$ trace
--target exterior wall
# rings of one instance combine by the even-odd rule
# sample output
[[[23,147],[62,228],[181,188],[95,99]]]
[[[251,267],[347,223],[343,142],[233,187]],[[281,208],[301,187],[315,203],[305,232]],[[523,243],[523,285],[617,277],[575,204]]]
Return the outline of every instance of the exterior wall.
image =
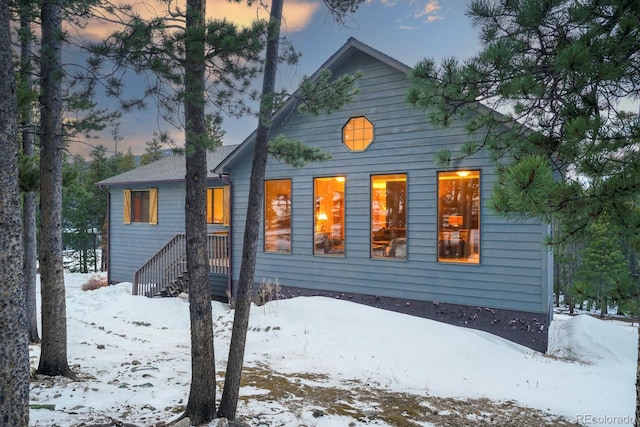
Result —
[[[465,306],[484,307],[536,314],[548,320],[551,294],[550,259],[543,242],[547,227],[535,222],[514,223],[492,214],[488,207],[488,200],[495,178],[487,156],[478,155],[465,159],[458,167],[481,170],[481,265],[437,263],[437,173],[439,169],[433,161],[435,153],[444,148],[456,149],[468,138],[462,123],[447,129],[435,129],[427,123],[423,112],[411,109],[404,100],[409,84],[406,75],[359,52],[333,74],[365,72],[358,84],[362,92],[340,112],[313,117],[294,113],[272,130],[272,137],[280,133],[331,153],[332,160],[295,169],[270,158],[266,178],[290,178],[292,182],[292,254],[264,253],[262,239],[259,243],[255,279],[258,284],[264,279],[277,280],[283,286],[333,293],[357,294],[416,301],[426,301]],[[370,175],[407,173],[407,260],[370,259]],[[345,175],[345,256],[313,256],[313,177]],[[251,160],[247,158],[233,165],[233,280],[238,281]],[[375,126],[374,142],[365,152],[350,152],[341,142],[341,130],[348,118],[365,115]]]
[[[109,280],[113,283],[133,281],[134,273],[173,238],[177,234],[185,232],[185,182],[172,182],[168,183],[136,184],[110,187],[110,243]],[[139,189],[158,188],[158,225],[140,223],[123,224],[123,192],[124,188]],[[216,225],[208,225],[208,232],[228,229],[227,227]],[[216,182],[210,181],[209,186],[221,185]]]

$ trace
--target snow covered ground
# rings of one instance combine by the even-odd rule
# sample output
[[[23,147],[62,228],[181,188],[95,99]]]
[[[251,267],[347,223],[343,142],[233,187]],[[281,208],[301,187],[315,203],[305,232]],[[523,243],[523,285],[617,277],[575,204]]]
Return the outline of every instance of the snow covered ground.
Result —
[[[445,425],[456,410],[437,408],[430,398],[451,398],[447,404],[474,399],[487,399],[498,405],[520,405],[560,416],[573,423],[590,426],[626,426],[634,423],[637,328],[620,321],[602,321],[586,315],[575,316],[557,315],[550,330],[551,350],[546,356],[489,334],[324,297],[301,297],[296,299],[275,301],[252,309],[246,356],[248,386],[243,388],[238,415],[253,425],[278,426]],[[131,295],[130,283],[84,292],[79,288],[91,275],[67,274],[68,362],[79,377],[76,381],[35,376],[31,381],[31,426],[75,426],[117,420],[141,426],[161,425],[176,418],[185,408],[190,384],[190,343],[188,302],[181,298],[152,299]],[[217,371],[224,371],[234,313],[226,304],[213,303]],[[379,415],[386,410],[378,401],[363,398],[372,391],[403,397],[392,409],[407,422],[395,422]],[[471,425],[491,425],[491,407],[460,415]],[[437,415],[442,423],[411,416],[415,409]],[[334,398],[334,405],[321,407],[317,399],[323,393]],[[40,346],[31,346],[32,368],[37,367]],[[292,396],[295,390],[307,390],[307,397]],[[284,390],[290,382],[293,390]]]

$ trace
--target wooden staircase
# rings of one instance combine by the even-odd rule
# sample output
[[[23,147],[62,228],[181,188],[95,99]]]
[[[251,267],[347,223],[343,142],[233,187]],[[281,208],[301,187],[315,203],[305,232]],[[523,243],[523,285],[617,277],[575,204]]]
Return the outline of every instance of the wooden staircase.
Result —
[[[175,236],[134,274],[134,278],[132,290],[133,295],[143,295],[148,297],[163,296],[176,296],[183,292],[188,291],[188,281],[186,259],[186,240],[184,232]],[[209,275],[228,278],[230,273],[229,264],[229,237],[227,233],[221,234],[207,234],[207,245],[209,264]]]

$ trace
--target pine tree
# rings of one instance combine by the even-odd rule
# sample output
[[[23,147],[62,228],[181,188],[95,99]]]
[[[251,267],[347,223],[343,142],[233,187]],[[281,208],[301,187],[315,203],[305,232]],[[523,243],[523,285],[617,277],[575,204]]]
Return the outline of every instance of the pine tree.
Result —
[[[271,5],[260,108],[252,165],[243,246],[242,260],[235,302],[235,310],[233,327],[224,385],[218,416],[234,420],[236,415],[253,289],[260,219],[262,212],[262,204],[267,157],[270,154],[300,168],[310,161],[318,161],[328,159],[326,154],[310,148],[296,141],[277,139],[272,145],[269,141],[272,117],[278,97],[275,91],[276,72],[278,63],[283,0],[272,0]],[[338,109],[349,102],[357,90],[352,86],[359,75],[343,77],[339,79],[332,79],[330,73],[324,73],[312,85],[307,78],[302,82],[300,90],[301,98],[300,111],[309,113],[318,114],[322,111],[330,112]],[[349,13],[354,12],[363,0],[326,0],[325,4],[339,22]]]
[[[637,115],[624,110],[625,99],[637,96],[640,90],[640,59],[637,54],[640,47],[640,9],[632,2],[623,0],[609,2],[556,0],[547,2],[531,1],[498,1],[476,0],[471,3],[468,14],[480,30],[484,48],[478,55],[462,63],[453,58],[445,60],[439,67],[431,60],[424,60],[417,64],[412,75],[414,85],[408,96],[409,103],[426,110],[429,118],[438,125],[448,125],[455,116],[468,117],[469,142],[458,154],[445,150],[439,153],[438,160],[445,164],[483,149],[488,150],[497,167],[498,179],[493,191],[491,205],[502,214],[515,217],[535,216],[548,222],[559,220],[559,238],[578,233],[596,218],[606,213],[616,223],[633,231],[640,230],[640,211],[637,207],[637,198],[640,187],[640,158],[636,152],[640,131]],[[491,114],[484,104],[505,114]]]
[[[0,426],[27,426],[29,422],[29,372],[28,337],[26,325],[26,301],[22,271],[22,260],[23,256],[18,174],[18,144],[16,84],[14,77],[10,23],[10,1],[3,0],[0,5],[0,92],[0,179],[0,378]]]
[[[576,272],[576,281],[573,287],[573,293],[583,298],[597,301],[602,318],[608,314],[608,304],[625,296],[625,290],[632,279],[628,265],[623,254],[617,234],[606,221],[600,221],[589,226],[590,236],[588,243],[581,254],[581,261]]]
[[[141,158],[140,165],[144,165],[160,160],[163,156],[162,152],[163,140],[163,135],[165,139],[167,134],[162,134],[154,132],[153,137],[151,141],[146,141],[145,144],[146,145],[145,150]]]
[[[109,59],[117,74],[126,69],[151,76],[147,81],[152,82],[146,93],[157,98],[164,118],[184,130],[186,169],[185,229],[187,242],[187,271],[190,301],[192,378],[185,416],[194,424],[206,423],[215,417],[215,362],[213,346],[213,332],[206,243],[206,179],[207,173],[206,150],[214,148],[218,141],[214,140],[208,127],[205,111],[208,102],[215,111],[214,116],[220,118],[222,111],[235,116],[249,112],[244,100],[252,80],[259,70],[259,54],[263,47],[264,23],[259,21],[247,28],[239,28],[223,19],[205,21],[205,2],[201,0],[188,0],[186,9],[167,1],[171,15],[145,20],[125,9],[114,9],[123,25],[122,29],[91,48],[93,55],[90,66],[97,74]],[[124,98],[121,80],[112,78],[109,90],[113,96]],[[127,109],[143,105],[145,100],[123,99],[123,109]],[[177,115],[182,109],[184,113],[183,119]],[[215,118],[212,123],[219,124]]]
[[[533,217],[549,223],[558,223],[552,243],[583,234],[591,223],[605,217],[614,228],[626,230],[629,239],[638,243],[640,231],[640,210],[638,206],[640,187],[640,157],[638,151],[640,124],[636,111],[626,111],[625,106],[640,95],[640,9],[635,1],[623,0],[601,1],[549,0],[473,0],[467,13],[479,30],[483,48],[479,54],[461,63],[455,58],[445,59],[439,67],[433,60],[424,60],[417,64],[412,74],[413,86],[406,97],[411,104],[426,111],[429,119],[437,125],[449,125],[455,117],[466,117],[470,139],[460,152],[441,151],[436,159],[444,166],[485,148],[496,165],[497,179],[492,192],[490,205],[499,213],[512,218]],[[636,426],[640,420],[640,361],[639,357],[637,385]]]
[[[36,301],[37,253],[37,224],[36,220],[37,206],[37,191],[39,186],[37,164],[39,158],[36,154],[36,137],[34,115],[36,96],[34,88],[33,70],[31,58],[32,54],[33,36],[31,29],[31,21],[33,17],[32,5],[28,0],[18,2],[20,25],[20,56],[19,83],[20,99],[18,107],[19,111],[22,142],[22,154],[20,166],[22,198],[23,240],[24,253],[23,264],[23,270],[27,303],[27,316],[29,339],[31,343],[40,343],[38,329]],[[25,174],[30,176],[24,179]]]
[[[41,128],[40,196],[41,218],[40,249],[39,254],[42,294],[42,336],[41,353],[37,373],[45,375],[74,377],[67,360],[67,342],[66,309],[62,244],[62,171],[64,147],[62,120],[61,71],[62,13],[61,4],[56,0],[44,0],[41,7],[42,35],[40,84]]]

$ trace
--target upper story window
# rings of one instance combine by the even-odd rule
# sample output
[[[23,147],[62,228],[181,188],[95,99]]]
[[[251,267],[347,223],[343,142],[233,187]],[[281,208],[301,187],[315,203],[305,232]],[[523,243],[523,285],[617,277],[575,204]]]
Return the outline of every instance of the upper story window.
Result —
[[[230,193],[230,186],[207,188],[207,224],[216,224],[229,225],[229,215]]]
[[[291,180],[287,179],[265,180],[264,203],[265,209],[264,232],[264,248],[265,252],[276,252],[291,253]]]
[[[480,259],[480,171],[459,170],[451,172],[438,172],[438,261],[470,263],[478,264]]]
[[[374,128],[372,123],[367,118],[362,116],[363,117],[355,117],[350,119],[343,128],[342,133],[342,138],[344,145],[348,147],[352,151],[362,151],[366,150],[373,140],[374,132]]]
[[[345,214],[344,198],[345,184],[345,176],[339,176],[335,177],[314,178],[314,254],[320,254],[343,255],[345,250],[344,244],[345,234],[345,228],[344,224]]]
[[[138,190],[125,189],[123,193],[123,206],[124,210],[123,215],[123,221],[125,224],[136,223],[140,223],[157,224],[157,189],[153,188],[154,189]]]
[[[372,258],[387,257],[406,259],[407,240],[406,235],[407,204],[406,195],[406,174],[394,174],[390,175],[375,175],[371,177],[371,254]]]

